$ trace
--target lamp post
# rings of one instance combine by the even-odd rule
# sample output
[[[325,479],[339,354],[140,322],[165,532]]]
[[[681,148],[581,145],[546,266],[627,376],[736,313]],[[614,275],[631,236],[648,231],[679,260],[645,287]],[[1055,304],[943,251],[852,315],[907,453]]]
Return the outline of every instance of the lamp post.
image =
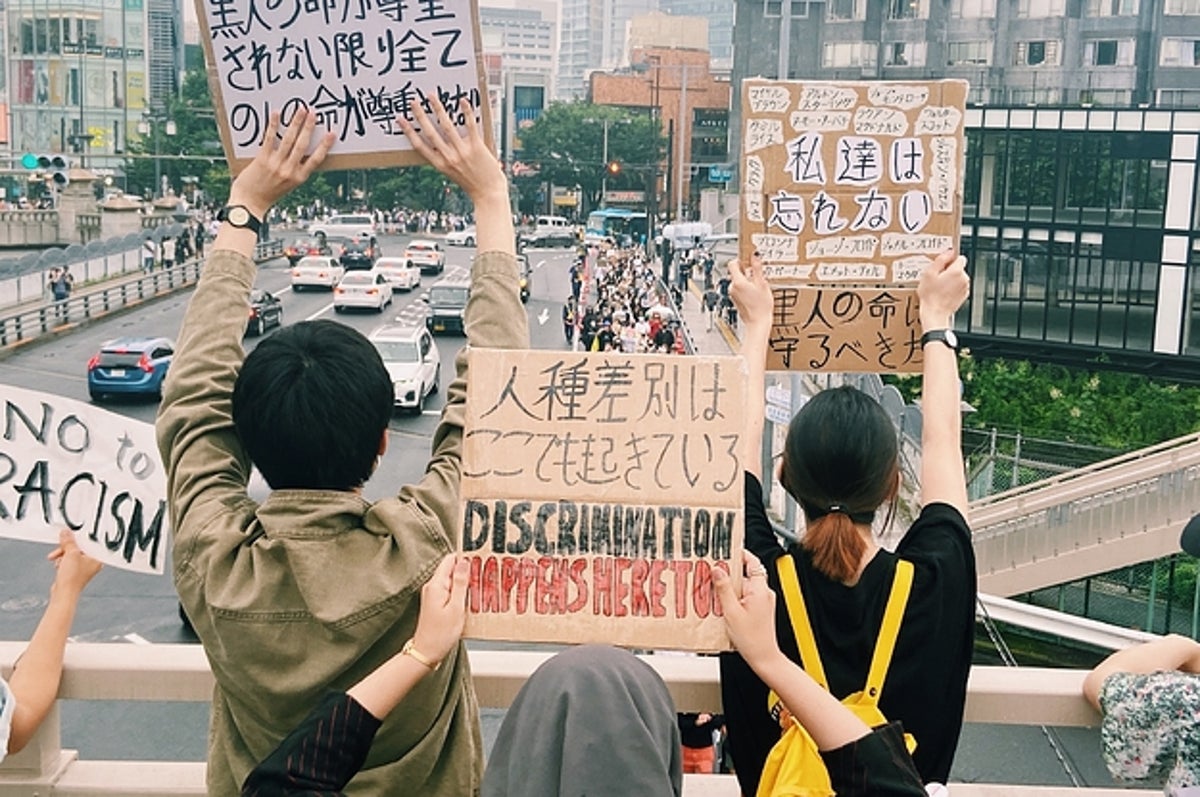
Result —
[[[138,132],[142,135],[153,133],[154,144],[155,181],[152,196],[157,192],[158,197],[166,196],[166,191],[163,185],[163,176],[161,170],[161,134],[165,126],[165,131],[168,136],[175,136],[177,132],[177,127],[174,121],[161,114],[146,114],[143,119],[138,125]]]

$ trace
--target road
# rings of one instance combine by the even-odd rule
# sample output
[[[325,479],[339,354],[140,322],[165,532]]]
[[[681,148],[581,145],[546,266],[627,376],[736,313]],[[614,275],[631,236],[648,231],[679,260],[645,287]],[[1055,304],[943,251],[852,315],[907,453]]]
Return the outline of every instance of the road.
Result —
[[[203,759],[207,705],[66,702],[63,706],[64,746],[79,749],[85,758]],[[125,335],[175,336],[191,290],[153,301],[50,342],[32,346],[0,363],[0,382],[88,402],[85,363],[105,341]],[[106,568],[88,588],[73,628],[74,640],[142,644],[195,641],[181,629],[174,590],[169,576],[144,576]],[[282,258],[262,265],[255,285],[282,297],[285,324],[320,318],[334,318],[367,334],[387,323],[423,323],[425,307],[419,296],[440,278],[466,277],[475,249],[449,248],[444,275],[424,275],[420,289],[396,293],[392,306],[380,314],[370,311],[334,313],[329,291],[292,292],[287,261]],[[0,639],[29,639],[45,605],[53,570],[45,560],[46,546],[3,540],[4,589],[0,596]],[[429,399],[420,417],[398,412],[389,425],[389,446],[380,467],[363,489],[367,499],[377,499],[397,492],[401,485],[421,478],[431,438],[445,400],[443,391]],[[569,294],[570,250],[529,250],[527,254],[535,270],[527,310],[534,348],[560,348],[564,345],[560,323],[561,299]],[[442,364],[441,385],[449,385],[454,378],[453,360],[465,339],[457,336],[436,336]],[[156,401],[111,401],[104,408],[152,424],[158,406]],[[384,255],[399,255],[410,236],[383,236],[380,241]],[[246,338],[246,348],[251,351],[259,339]]]
[[[63,746],[79,750],[83,759],[204,760],[208,705],[202,704],[63,701],[61,706]],[[190,290],[146,304],[53,341],[31,347],[0,363],[0,382],[87,401],[85,363],[104,341],[127,334],[175,336]],[[171,578],[136,575],[108,568],[88,588],[75,623],[73,638],[82,641],[124,642],[132,645],[195,641],[182,632]],[[979,725],[966,727],[954,771],[954,779],[990,782],[1065,784],[1062,770],[1038,729]],[[0,596],[0,639],[28,639],[44,607],[53,569],[44,561],[46,546],[2,540],[4,589]],[[364,489],[369,500],[383,497],[421,476],[444,397],[440,392],[420,416],[396,414],[390,425],[388,450],[380,467]],[[527,254],[533,267],[532,293],[527,309],[534,348],[562,349],[561,302],[569,293],[567,250],[529,250]],[[281,259],[262,265],[256,286],[282,296],[286,324],[315,318],[335,318],[329,292],[292,293],[286,261]],[[426,275],[419,290],[397,294],[392,307],[381,315],[370,312],[336,315],[337,320],[367,333],[398,318],[416,323],[424,316],[420,295],[438,278]],[[1073,729],[1063,732],[1063,744],[1089,784],[1105,784],[1095,731]],[[438,336],[443,386],[453,379],[453,358],[464,339]],[[110,410],[150,423],[154,420],[156,402],[127,402],[107,404]],[[465,276],[475,250],[455,248],[448,250],[446,277]],[[499,726],[502,711],[483,711],[483,734],[489,746]],[[385,254],[399,254],[409,236],[385,236],[380,240]],[[247,338],[246,347],[251,350],[259,341]]]

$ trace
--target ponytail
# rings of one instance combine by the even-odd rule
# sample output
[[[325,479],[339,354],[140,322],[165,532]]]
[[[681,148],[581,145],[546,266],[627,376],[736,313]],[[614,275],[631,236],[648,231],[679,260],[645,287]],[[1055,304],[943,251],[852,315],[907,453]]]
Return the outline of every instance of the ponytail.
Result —
[[[839,511],[829,513],[808,521],[801,546],[810,552],[816,569],[829,578],[840,583],[851,583],[857,574],[867,545],[849,514]]]

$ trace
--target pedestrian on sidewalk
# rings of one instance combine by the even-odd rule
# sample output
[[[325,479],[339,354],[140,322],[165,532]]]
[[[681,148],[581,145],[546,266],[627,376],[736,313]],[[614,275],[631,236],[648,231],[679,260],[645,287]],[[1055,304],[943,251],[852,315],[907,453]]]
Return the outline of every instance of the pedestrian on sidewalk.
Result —
[[[143,262],[143,270],[148,273],[152,272],[157,258],[157,247],[154,241],[148,238],[144,241],[142,246]]]
[[[165,238],[162,243],[162,259],[164,269],[169,269],[173,267],[175,262],[176,257],[177,245],[175,240],[171,238]]]
[[[194,233],[194,238],[196,254],[197,258],[203,258],[204,252],[204,246],[206,235],[206,230],[202,221],[196,225]]]
[[[706,319],[706,327],[707,331],[712,331],[714,323],[714,316],[720,300],[720,295],[713,287],[710,280],[708,280],[708,285],[702,297],[702,305]]]
[[[67,302],[73,287],[73,277],[69,271],[69,265],[60,270],[50,285],[55,303],[56,317],[65,320],[68,316]]]
[[[677,718],[682,744],[682,765],[684,773],[703,774],[714,774],[715,756],[714,735],[724,724],[724,718],[721,714],[678,712]]]

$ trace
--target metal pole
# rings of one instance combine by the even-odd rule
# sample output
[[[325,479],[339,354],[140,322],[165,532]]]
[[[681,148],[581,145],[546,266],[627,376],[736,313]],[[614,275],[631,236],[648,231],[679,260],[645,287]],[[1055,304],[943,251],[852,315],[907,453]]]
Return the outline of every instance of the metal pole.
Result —
[[[679,139],[677,147],[676,202],[675,221],[679,222],[683,217],[684,200],[683,191],[683,176],[686,135],[685,131],[690,130],[690,120],[685,119],[687,112],[686,104],[688,69],[688,65],[684,64],[680,66],[682,73],[677,125],[676,129]]]
[[[161,162],[160,158],[161,132],[161,121],[152,118],[150,123],[154,125],[155,157],[155,181],[152,193],[152,197],[158,195],[161,190]]]
[[[603,165],[602,188],[599,206],[602,208],[606,206],[607,180],[609,157],[608,153],[609,143],[609,128],[610,120],[606,117],[603,121],[603,152],[602,157]]]

